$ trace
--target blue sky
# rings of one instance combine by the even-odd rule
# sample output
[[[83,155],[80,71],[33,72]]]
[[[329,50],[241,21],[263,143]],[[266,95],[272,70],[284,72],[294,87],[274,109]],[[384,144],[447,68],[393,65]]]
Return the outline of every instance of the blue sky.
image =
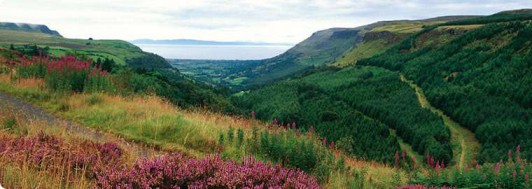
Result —
[[[60,31],[64,36],[74,38],[120,39],[129,40],[142,38],[159,39],[179,39],[183,38],[224,41],[247,41],[293,43],[299,42],[318,30],[334,27],[354,27],[382,20],[413,19],[420,19],[448,15],[486,15],[510,9],[532,8],[532,0],[427,0],[267,0],[231,0],[225,1],[217,0],[67,0],[0,0],[0,21],[20,22],[46,24],[52,28]]]

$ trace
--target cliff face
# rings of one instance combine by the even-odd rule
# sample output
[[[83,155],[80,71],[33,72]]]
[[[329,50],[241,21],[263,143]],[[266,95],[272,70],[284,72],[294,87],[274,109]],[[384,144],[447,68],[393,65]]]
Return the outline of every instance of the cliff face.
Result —
[[[0,29],[17,30],[21,31],[38,32],[55,36],[62,37],[58,31],[52,30],[50,28],[45,25],[32,24],[22,23],[16,23],[4,22],[0,22]]]

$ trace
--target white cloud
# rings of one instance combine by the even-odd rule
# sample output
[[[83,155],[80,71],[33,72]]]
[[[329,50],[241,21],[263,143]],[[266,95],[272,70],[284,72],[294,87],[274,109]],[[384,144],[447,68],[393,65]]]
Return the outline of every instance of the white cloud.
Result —
[[[445,1],[433,0],[340,0],[336,1],[324,0],[258,0],[254,1],[220,0],[112,0],[4,0],[0,0],[0,21],[24,22],[45,24],[60,31],[66,37],[86,38],[90,37],[101,38],[135,39],[140,38],[165,39],[188,38],[227,41],[246,41],[297,42],[309,36],[312,32],[332,27],[353,27],[381,20],[408,19],[419,19],[445,15],[468,14],[490,14],[503,10],[532,7],[532,0],[470,0],[449,0]]]

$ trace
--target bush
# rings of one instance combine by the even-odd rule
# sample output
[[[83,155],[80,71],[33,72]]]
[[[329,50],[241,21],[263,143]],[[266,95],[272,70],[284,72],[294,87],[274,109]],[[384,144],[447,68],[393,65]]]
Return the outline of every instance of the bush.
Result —
[[[110,169],[103,169],[97,176],[96,184],[98,188],[320,188],[314,177],[308,176],[305,173],[263,163],[252,158],[244,158],[241,163],[233,161],[224,161],[218,156],[213,156],[201,159],[187,159],[180,155],[167,155],[150,161],[146,160],[140,160],[131,168],[118,169],[114,168]]]

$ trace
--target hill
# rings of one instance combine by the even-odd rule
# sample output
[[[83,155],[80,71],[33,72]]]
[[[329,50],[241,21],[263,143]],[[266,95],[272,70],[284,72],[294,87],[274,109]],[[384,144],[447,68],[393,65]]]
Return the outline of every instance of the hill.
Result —
[[[530,64],[531,52],[530,42],[532,14],[521,14],[522,10],[515,12],[505,12],[482,18],[462,22],[448,23],[425,29],[407,39],[400,44],[377,56],[361,61],[361,65],[372,65],[400,71],[413,80],[426,92],[429,101],[469,129],[473,131],[483,146],[479,160],[494,162],[505,156],[506,152],[518,145],[529,146],[531,142],[527,136],[532,131],[530,102],[532,89],[529,84],[531,80],[530,75],[532,68]],[[431,43],[427,39],[432,38],[443,31],[449,31],[449,27],[471,28],[472,26],[476,28],[468,32],[448,38],[445,42]]]
[[[521,159],[531,159],[531,151],[522,151],[523,147],[530,146],[531,122],[531,62],[532,49],[531,42],[532,14],[525,10],[503,12],[488,16],[438,22],[430,24],[397,22],[374,28],[365,34],[362,43],[337,60],[333,67],[324,67],[306,71],[262,87],[235,95],[233,100],[236,105],[248,111],[254,110],[259,118],[266,121],[274,119],[280,122],[293,122],[316,126],[318,134],[334,141],[340,149],[354,156],[397,164],[398,160],[407,156],[427,164],[437,170],[426,177],[411,177],[423,184],[431,186],[484,187],[496,187],[513,174],[516,179],[522,167],[515,171],[504,171],[509,177],[497,179],[484,178],[470,183],[464,180],[466,176],[471,179],[485,169],[498,170],[503,166],[510,169],[512,162],[525,166]],[[395,154],[395,161],[385,154],[391,150],[403,151]],[[474,166],[477,170],[469,173],[467,168]],[[524,172],[520,177],[529,178]],[[444,168],[449,171],[439,172]]]
[[[95,60],[99,58],[102,59],[108,58],[114,60],[117,64],[122,65],[130,64],[130,66],[141,67],[145,64],[144,60],[150,59],[150,67],[171,68],[160,56],[144,52],[139,48],[127,42],[119,40],[103,40],[81,39],[70,39],[48,34],[23,30],[13,30],[0,28],[0,47],[9,48],[12,44],[15,49],[22,51],[26,51],[30,52],[31,48],[36,48],[34,54],[27,54],[30,55],[37,55],[39,51],[43,52],[47,55],[59,57],[59,56],[72,55],[91,59]]]
[[[0,29],[4,29],[20,31],[24,31],[40,33],[51,35],[59,37],[63,37],[56,31],[51,29],[45,25],[32,24],[22,23],[16,23],[4,22],[0,22]]]
[[[180,69],[189,69],[188,73],[193,77],[201,77],[203,81],[209,82],[212,84],[225,86],[237,91],[251,87],[255,87],[288,77],[294,74],[302,72],[324,65],[336,65],[341,66],[350,64],[361,58],[366,58],[382,51],[400,41],[410,34],[421,30],[424,26],[449,21],[475,18],[478,16],[447,16],[421,20],[412,20],[382,21],[367,25],[354,28],[333,28],[316,32],[281,55],[269,59],[261,60],[257,60],[241,69],[225,69],[223,73],[214,75],[208,74],[212,71],[218,72],[221,70],[210,70],[208,65],[201,68],[189,70],[192,66],[185,65],[184,63],[205,65],[206,61],[199,61],[187,60],[173,65]],[[211,67],[218,67],[221,65],[230,65],[230,61],[214,61],[218,64]]]
[[[358,28],[336,28],[318,32],[283,55],[268,60],[250,61],[205,61],[191,67],[189,60],[179,60],[171,63],[187,68],[185,72],[209,68],[201,83],[191,80],[155,55],[148,55],[127,42],[94,40],[100,53],[119,52],[114,58],[123,58],[124,64],[108,66],[110,60],[94,61],[88,56],[101,57],[90,53],[91,47],[79,48],[79,54],[46,54],[58,57],[34,56],[36,51],[66,46],[86,41],[66,39],[59,43],[57,37],[35,32],[4,30],[6,42],[0,50],[0,181],[11,187],[22,186],[32,188],[48,183],[45,187],[85,188],[89,187],[112,188],[127,186],[142,188],[238,188],[267,186],[285,188],[447,188],[529,188],[532,171],[531,136],[532,16],[526,9],[479,17],[441,17],[427,20],[381,22]],[[225,85],[246,86],[247,90],[234,94],[228,99],[229,92],[201,84],[213,82],[208,77],[225,77],[239,82],[218,81]],[[34,117],[55,120],[54,115],[64,120],[66,125],[30,120]],[[140,58],[141,64],[131,64],[137,52]],[[38,44],[26,44],[31,40]]]
[[[171,101],[184,107],[195,106],[204,106],[223,111],[228,110],[232,108],[227,99],[224,91],[215,88],[197,83],[181,73],[170,65],[165,59],[155,54],[142,51],[140,48],[128,42],[120,40],[71,39],[42,33],[17,30],[4,29],[0,29],[0,48],[10,49],[21,53],[25,56],[49,56],[58,58],[65,56],[73,56],[83,60],[89,60],[95,63],[100,64],[107,61],[113,69],[107,69],[107,71],[115,73],[119,75],[128,76],[127,80],[133,82],[129,89],[133,92],[154,93],[164,97]]]
[[[383,145],[359,151],[356,145],[343,150],[353,152],[358,156],[384,161],[392,161],[381,155],[367,155],[372,153],[379,154],[378,150],[388,151],[383,147],[392,145],[387,143],[386,137],[396,132],[398,138],[410,145],[414,151],[421,155],[432,154],[435,158],[448,163],[458,163],[459,159],[452,159],[459,151],[460,141],[450,141],[457,133],[451,136],[452,125],[459,124],[474,132],[475,136],[483,147],[476,160],[480,162],[495,162],[501,158],[506,159],[506,152],[518,146],[527,146],[531,144],[527,137],[531,127],[529,100],[530,96],[530,67],[529,60],[531,15],[519,11],[510,13],[504,12],[484,17],[472,17],[467,19],[433,23],[435,25],[425,25],[421,22],[404,22],[400,21],[383,24],[365,33],[362,44],[348,53],[335,64],[343,68],[322,68],[309,71],[235,97],[235,103],[244,109],[256,111],[260,118],[264,120],[278,119],[283,122],[301,122],[308,125],[315,125],[322,136],[330,138],[338,142],[345,141],[342,137],[352,137],[356,144],[364,143],[364,138],[356,132],[372,124],[359,122],[344,122],[353,117],[369,118],[380,124],[372,129],[382,131],[379,142],[371,145]],[[422,104],[424,96],[415,94],[425,91],[427,100],[440,110],[428,111],[427,106]],[[409,87],[408,78],[421,87],[415,90]],[[531,158],[528,153],[522,153],[523,157]],[[354,116],[344,116],[354,112]],[[476,142],[474,138],[468,141]],[[470,165],[475,162],[465,162]]]

